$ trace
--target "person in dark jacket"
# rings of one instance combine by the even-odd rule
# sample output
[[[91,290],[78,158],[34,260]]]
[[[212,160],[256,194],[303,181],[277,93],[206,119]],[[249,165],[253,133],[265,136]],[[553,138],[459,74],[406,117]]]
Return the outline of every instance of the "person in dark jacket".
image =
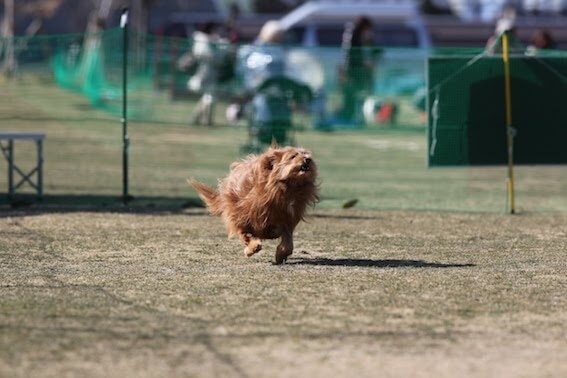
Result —
[[[346,121],[355,121],[360,114],[361,110],[359,106],[363,101],[363,96],[371,93],[375,78],[375,65],[380,51],[374,46],[373,25],[371,19],[365,16],[360,16],[354,23],[346,26],[343,36],[343,50],[345,55],[342,74],[343,106],[339,116]]]

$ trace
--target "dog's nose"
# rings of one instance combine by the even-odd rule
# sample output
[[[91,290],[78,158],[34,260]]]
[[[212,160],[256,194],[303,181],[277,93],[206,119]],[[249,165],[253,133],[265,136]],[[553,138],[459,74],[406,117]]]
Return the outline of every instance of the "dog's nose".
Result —
[[[310,164],[312,160],[312,159],[308,157],[309,158],[305,158],[304,161],[305,164]]]

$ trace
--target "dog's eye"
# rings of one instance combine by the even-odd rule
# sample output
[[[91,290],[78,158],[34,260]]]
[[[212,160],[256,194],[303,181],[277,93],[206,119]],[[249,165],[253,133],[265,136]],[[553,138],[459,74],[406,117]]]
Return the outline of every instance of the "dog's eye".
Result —
[[[290,158],[290,160],[292,160],[296,158],[297,156],[297,154],[293,154]]]

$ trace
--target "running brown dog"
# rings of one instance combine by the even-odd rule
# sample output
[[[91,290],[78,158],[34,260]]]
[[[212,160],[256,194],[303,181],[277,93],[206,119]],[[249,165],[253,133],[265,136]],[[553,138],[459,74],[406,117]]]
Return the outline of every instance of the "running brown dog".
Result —
[[[211,215],[221,216],[227,226],[229,237],[238,235],[244,244],[246,256],[251,256],[262,250],[262,240],[282,238],[276,249],[275,259],[277,264],[284,263],[293,251],[293,233],[298,223],[303,220],[308,206],[312,206],[318,201],[317,167],[312,157],[312,153],[306,149],[291,147],[279,147],[273,145],[262,155],[251,155],[242,161],[233,163],[229,175],[220,181],[217,189],[191,179],[190,184],[196,189]]]

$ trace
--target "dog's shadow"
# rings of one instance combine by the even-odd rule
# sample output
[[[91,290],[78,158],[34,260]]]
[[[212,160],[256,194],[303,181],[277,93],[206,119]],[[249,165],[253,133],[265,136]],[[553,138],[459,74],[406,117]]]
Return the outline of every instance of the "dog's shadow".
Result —
[[[430,262],[419,260],[383,259],[366,259],[342,258],[338,259],[324,258],[319,257],[313,258],[294,257],[287,260],[286,264],[293,265],[327,266],[336,267],[352,267],[375,268],[454,268],[473,267],[477,265],[468,263],[448,263]]]

